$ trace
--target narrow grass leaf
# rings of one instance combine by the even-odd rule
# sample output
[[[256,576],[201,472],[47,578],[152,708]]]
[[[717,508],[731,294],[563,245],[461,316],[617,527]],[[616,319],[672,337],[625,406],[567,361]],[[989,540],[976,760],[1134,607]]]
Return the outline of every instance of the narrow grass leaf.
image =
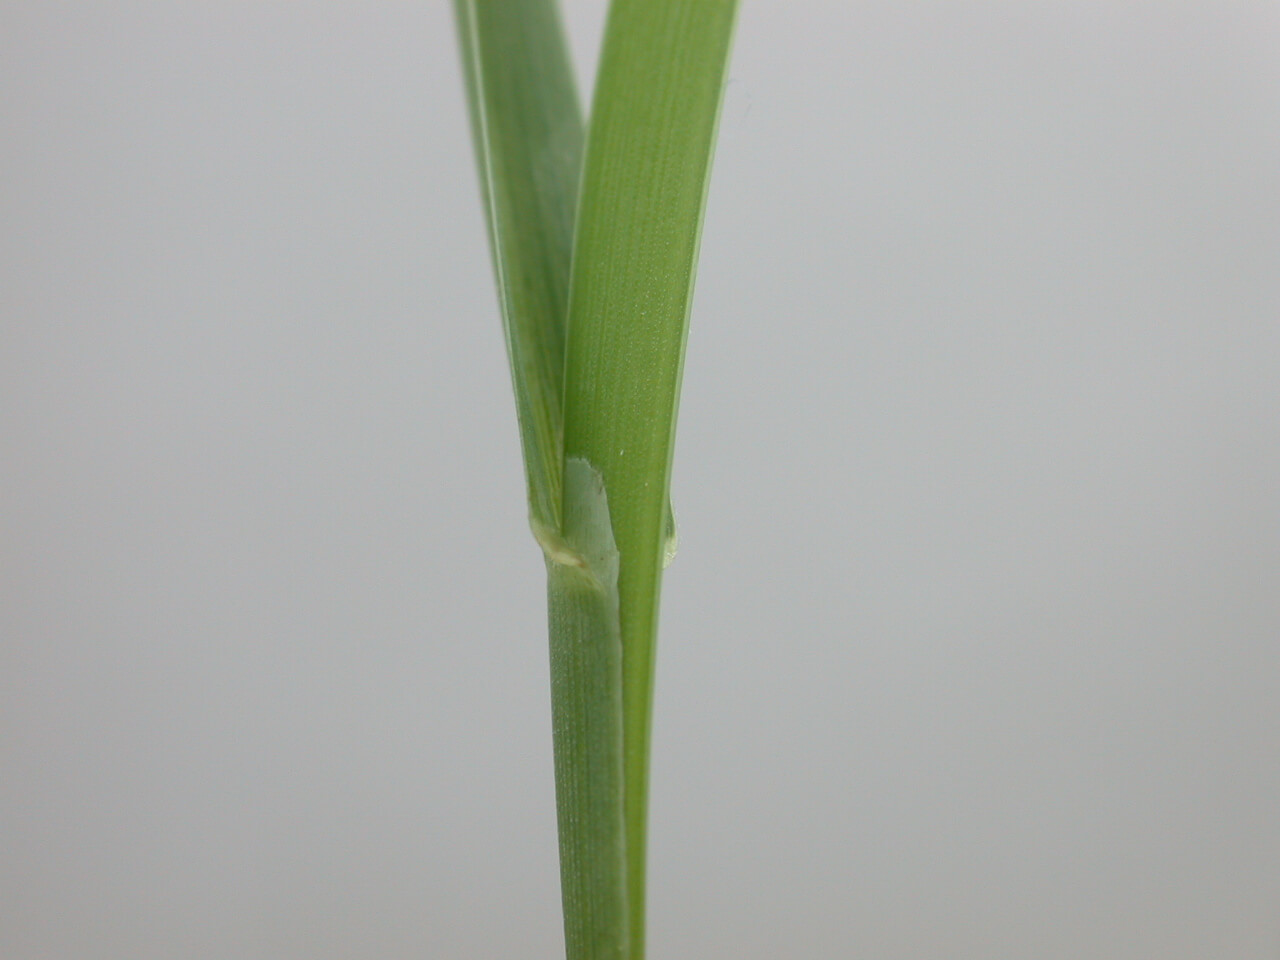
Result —
[[[618,589],[622,654],[628,890],[632,960],[643,957],[648,760],[654,652],[661,573],[670,545],[669,481],[683,355],[702,216],[736,3],[732,0],[613,0],[609,11],[589,129],[574,246],[565,367],[564,449],[567,460],[583,460],[602,478],[619,558]],[[577,528],[572,490],[565,489],[565,534],[571,540],[588,532]]]
[[[536,533],[555,532],[560,527],[565,324],[574,217],[583,150],[583,122],[554,0],[515,0],[499,3],[482,0],[456,0],[455,6],[475,144],[515,396],[530,502],[530,518]]]
[[[618,559],[602,480],[584,461],[562,461],[562,405],[566,308],[574,212],[584,133],[554,0],[456,0],[457,20],[526,468],[531,525],[547,559],[553,729],[566,953],[569,960],[628,960],[628,933],[623,792],[621,647],[617,587]],[[573,536],[563,536],[562,503],[573,513]]]

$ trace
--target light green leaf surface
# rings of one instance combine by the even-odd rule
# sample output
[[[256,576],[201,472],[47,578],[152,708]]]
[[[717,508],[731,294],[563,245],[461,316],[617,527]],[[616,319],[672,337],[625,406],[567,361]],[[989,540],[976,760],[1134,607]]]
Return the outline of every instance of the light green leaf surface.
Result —
[[[537,534],[558,531],[561,502],[564,336],[575,207],[582,159],[583,123],[566,47],[554,0],[456,0],[455,5],[475,142],[524,455],[532,524]]]
[[[628,940],[623,795],[621,650],[616,583],[618,562],[603,482],[583,461],[562,462],[562,414],[564,337],[574,210],[582,152],[582,124],[554,0],[456,0],[457,20],[526,468],[531,526],[545,553],[548,577],[553,733],[566,953],[569,960],[626,960]],[[574,518],[572,537],[562,536],[562,490],[571,492],[563,502]]]
[[[602,476],[620,560],[618,583],[622,652],[628,886],[632,960],[641,960],[644,950],[646,830],[652,682],[659,594],[667,535],[669,482],[686,331],[711,158],[736,5],[735,0],[614,0],[610,7],[589,130],[574,246],[565,375],[565,456],[586,461]],[[577,535],[566,489],[566,537]]]

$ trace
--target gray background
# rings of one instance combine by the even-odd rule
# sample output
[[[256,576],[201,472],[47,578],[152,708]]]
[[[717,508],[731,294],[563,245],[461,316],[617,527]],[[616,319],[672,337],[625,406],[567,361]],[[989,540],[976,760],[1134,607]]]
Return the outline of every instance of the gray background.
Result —
[[[674,492],[684,543],[665,590],[653,777],[652,957],[1062,958],[1276,960],[1280,944],[1280,8],[1268,2],[779,3],[745,2],[727,94],[689,349]],[[0,958],[553,958],[560,953],[541,562],[526,530],[517,439],[448,8],[443,2],[5,3],[0,23]],[[604,7],[580,0],[566,8],[581,72],[590,74]]]

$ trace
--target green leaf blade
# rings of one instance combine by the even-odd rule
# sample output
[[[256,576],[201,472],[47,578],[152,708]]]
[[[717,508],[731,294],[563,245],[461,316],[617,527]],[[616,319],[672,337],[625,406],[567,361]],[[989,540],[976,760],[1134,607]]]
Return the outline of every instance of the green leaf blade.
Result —
[[[525,462],[531,523],[547,565],[553,733],[565,940],[567,960],[628,960],[628,904],[624,813],[621,651],[617,587],[618,560],[602,481],[584,462],[564,459],[562,406],[565,330],[574,213],[583,142],[582,125],[554,0],[456,0],[457,21]],[[562,490],[574,520],[572,536],[564,535]]]
[[[515,0],[498,4],[482,0],[454,0],[475,144],[511,371],[526,472],[531,522],[538,535],[558,531],[562,494],[563,392],[565,324],[575,208],[583,150],[583,123],[563,33],[554,0]]]
[[[632,960],[641,960],[644,948],[645,860],[652,677],[661,575],[669,532],[668,490],[686,330],[711,158],[736,5],[735,0],[614,0],[610,9],[588,137],[574,249],[566,359],[564,456],[586,460],[604,479],[620,561],[618,587],[623,659],[623,695],[628,883]],[[566,490],[566,536],[576,533],[569,520]]]

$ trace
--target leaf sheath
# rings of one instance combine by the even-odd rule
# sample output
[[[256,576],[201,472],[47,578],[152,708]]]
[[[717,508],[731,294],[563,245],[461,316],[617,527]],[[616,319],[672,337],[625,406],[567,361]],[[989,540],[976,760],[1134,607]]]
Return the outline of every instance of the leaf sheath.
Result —
[[[545,555],[548,579],[553,735],[566,954],[569,960],[627,960],[628,940],[623,792],[621,651],[616,584],[618,563],[605,495],[599,476],[581,461],[564,462],[562,454],[564,338],[573,223],[583,139],[582,123],[554,0],[456,0],[456,15],[524,455],[531,525]],[[562,505],[575,516],[573,536],[565,538],[561,518]]]

